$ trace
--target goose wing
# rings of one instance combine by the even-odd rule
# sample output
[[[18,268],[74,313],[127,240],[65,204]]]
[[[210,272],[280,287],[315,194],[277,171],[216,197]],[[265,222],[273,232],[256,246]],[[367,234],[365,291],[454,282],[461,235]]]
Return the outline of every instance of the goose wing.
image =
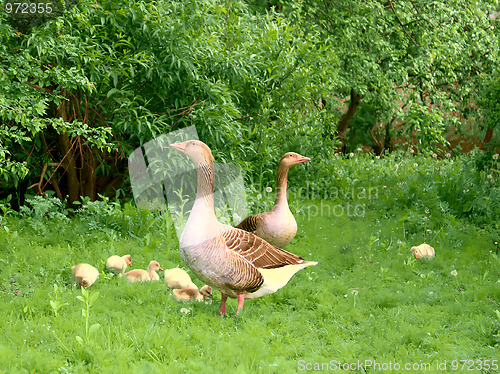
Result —
[[[246,218],[236,226],[236,228],[249,232],[254,232],[260,225],[263,220],[263,213],[258,214],[252,215]]]
[[[259,237],[249,232],[237,228],[230,227],[220,234],[225,240],[228,249],[236,253],[252,264],[257,268],[270,269],[282,267],[288,265],[293,265],[302,263],[305,261],[299,256],[273,246]]]

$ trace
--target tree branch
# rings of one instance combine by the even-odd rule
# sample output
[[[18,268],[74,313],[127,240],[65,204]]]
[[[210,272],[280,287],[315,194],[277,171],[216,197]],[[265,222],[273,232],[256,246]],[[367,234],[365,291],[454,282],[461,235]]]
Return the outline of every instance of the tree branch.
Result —
[[[419,45],[414,39],[408,32],[405,27],[402,23],[395,10],[392,0],[389,0],[390,6],[398,22],[401,26],[405,33],[410,39],[417,47],[421,47]]]

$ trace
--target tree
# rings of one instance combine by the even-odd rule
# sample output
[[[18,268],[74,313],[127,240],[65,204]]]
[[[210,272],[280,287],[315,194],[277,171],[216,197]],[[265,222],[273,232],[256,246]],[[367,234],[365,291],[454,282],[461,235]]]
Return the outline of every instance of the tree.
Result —
[[[306,0],[299,2],[284,1],[283,13],[308,28],[311,24],[319,26],[325,44],[334,49],[341,62],[338,85],[330,96],[339,97],[350,96],[348,108],[338,124],[336,134],[342,141],[359,105],[375,106],[379,119],[365,130],[375,134],[373,126],[378,124],[383,128],[379,136],[373,136],[374,143],[382,143],[390,132],[389,138],[402,133],[406,138],[414,136],[418,145],[423,148],[447,143],[445,133],[453,125],[458,126],[460,120],[474,116],[480,121],[481,116],[477,112],[478,90],[485,77],[498,68],[499,33],[493,16],[498,2],[494,1],[471,2],[463,0],[436,1],[410,0],[396,2],[391,0],[371,1]],[[401,129],[396,129],[396,122]]]
[[[110,187],[118,188],[127,179],[126,160],[132,150],[159,135],[187,125],[196,125],[202,139],[211,145],[218,160],[243,159],[242,165],[245,169],[274,168],[273,160],[291,145],[312,144],[319,153],[319,143],[310,141],[321,126],[333,116],[318,106],[319,100],[329,90],[335,77],[334,69],[321,64],[321,60],[330,61],[329,52],[316,42],[317,33],[313,29],[306,36],[301,29],[273,13],[257,17],[241,2],[230,2],[225,6],[214,0],[177,1],[161,3],[154,1],[114,0],[98,3],[91,0],[83,0],[64,16],[23,32],[17,32],[11,28],[4,14],[0,14],[0,82],[5,89],[0,94],[0,174],[3,180],[0,186],[8,194],[21,182],[41,194],[50,189],[61,198],[67,196],[72,203],[84,195],[94,199]]]

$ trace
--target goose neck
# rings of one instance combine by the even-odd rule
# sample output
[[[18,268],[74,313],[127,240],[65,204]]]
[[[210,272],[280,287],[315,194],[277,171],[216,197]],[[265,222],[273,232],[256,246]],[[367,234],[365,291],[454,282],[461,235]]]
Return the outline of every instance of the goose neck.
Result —
[[[214,190],[214,167],[213,163],[208,163],[199,163],[196,165],[197,175],[197,193],[196,198],[191,215],[195,214],[201,217],[215,217]]]
[[[287,199],[287,180],[289,169],[286,165],[280,164],[277,171],[276,184],[277,192],[275,204],[273,209],[277,209],[282,206],[288,206]]]

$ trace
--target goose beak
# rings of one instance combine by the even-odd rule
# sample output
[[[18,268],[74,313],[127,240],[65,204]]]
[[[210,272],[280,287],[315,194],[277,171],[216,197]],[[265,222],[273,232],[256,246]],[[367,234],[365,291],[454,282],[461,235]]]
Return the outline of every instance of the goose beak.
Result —
[[[297,159],[297,163],[301,163],[306,162],[311,160],[310,158],[303,156],[301,156],[301,157]]]
[[[184,153],[185,151],[187,141],[182,143],[178,143],[170,144],[171,147],[179,151]]]

